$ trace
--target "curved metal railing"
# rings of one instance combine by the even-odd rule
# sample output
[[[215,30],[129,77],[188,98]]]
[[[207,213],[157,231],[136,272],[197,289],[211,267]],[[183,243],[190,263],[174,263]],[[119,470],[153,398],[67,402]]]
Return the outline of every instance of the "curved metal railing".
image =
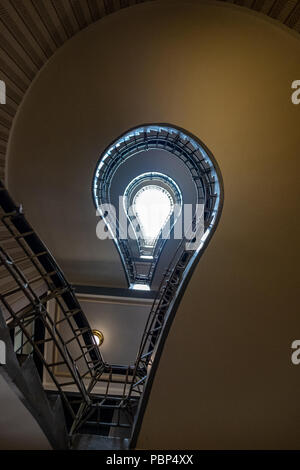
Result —
[[[183,239],[179,245],[174,256],[165,272],[148,317],[144,330],[134,367],[133,375],[128,395],[128,397],[135,396],[141,396],[143,392],[145,384],[149,374],[149,368],[152,364],[152,359],[157,342],[164,327],[170,305],[175,298],[181,281],[187,266],[194,252],[184,249],[187,240]]]
[[[93,337],[91,329],[71,287],[53,257],[25,218],[21,207],[17,207],[0,181],[0,304],[17,354],[26,356],[32,353],[42,379],[51,383],[54,389],[60,393],[72,418],[77,417],[67,392],[71,389],[79,394],[79,401],[86,405],[90,403],[90,391],[95,381],[106,367]],[[51,352],[50,356],[46,354],[47,347]]]

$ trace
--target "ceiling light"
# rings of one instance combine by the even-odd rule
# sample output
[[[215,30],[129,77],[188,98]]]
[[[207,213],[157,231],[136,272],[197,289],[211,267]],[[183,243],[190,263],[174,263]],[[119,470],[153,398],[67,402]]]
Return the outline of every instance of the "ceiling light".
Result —
[[[99,347],[103,344],[104,340],[104,336],[102,332],[99,330],[92,330],[93,337],[96,344]]]

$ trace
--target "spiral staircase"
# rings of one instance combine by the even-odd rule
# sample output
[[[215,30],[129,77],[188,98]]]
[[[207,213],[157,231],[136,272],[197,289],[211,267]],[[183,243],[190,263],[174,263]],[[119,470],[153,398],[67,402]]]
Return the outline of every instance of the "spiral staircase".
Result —
[[[13,390],[39,425],[53,449],[82,449],[86,448],[105,449],[123,449],[135,446],[140,423],[147,400],[146,385],[151,375],[151,369],[162,332],[166,323],[167,315],[175,299],[186,268],[192,257],[179,248],[166,272],[148,319],[135,364],[128,367],[116,366],[105,363],[95,342],[91,328],[76,298],[73,288],[67,281],[53,257],[25,218],[21,207],[16,206],[5,187],[0,184],[0,340],[6,344],[6,362],[0,366],[0,374]]]

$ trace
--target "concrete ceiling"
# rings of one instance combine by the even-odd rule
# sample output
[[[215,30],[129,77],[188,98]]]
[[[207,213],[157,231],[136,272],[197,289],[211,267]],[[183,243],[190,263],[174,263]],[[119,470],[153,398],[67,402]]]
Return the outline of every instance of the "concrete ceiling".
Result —
[[[65,42],[92,23],[119,10],[133,5],[156,0],[0,0],[0,78],[6,82],[7,88],[7,104],[0,107],[0,177],[4,179],[7,145],[11,128],[17,111],[26,91],[41,69],[50,58]],[[300,0],[227,0],[226,3],[239,5],[264,14],[282,23],[300,33]],[[173,2],[169,2],[171,9]]]
[[[126,299],[110,299],[106,300],[105,297],[95,297],[94,296],[79,296],[79,300],[83,310],[88,319],[92,329],[97,329],[103,332],[104,336],[104,341],[101,347],[101,353],[105,361],[110,364],[121,365],[133,365],[139,349],[141,339],[151,306],[151,301],[141,301]]]

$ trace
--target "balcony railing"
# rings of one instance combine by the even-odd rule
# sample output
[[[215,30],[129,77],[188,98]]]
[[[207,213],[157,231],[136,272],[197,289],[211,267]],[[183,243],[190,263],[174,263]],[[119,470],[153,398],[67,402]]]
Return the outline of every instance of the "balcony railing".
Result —
[[[71,387],[78,392],[81,401],[87,405],[91,403],[90,390],[103,371],[105,366],[89,325],[72,289],[51,254],[27,221],[20,207],[16,206],[2,183],[0,181],[0,306],[9,329],[16,352],[20,359],[32,353],[41,376],[45,374],[63,399],[66,407],[74,420],[75,414],[67,392]],[[56,357],[50,360],[46,358],[45,350],[49,347],[56,351]],[[63,367],[68,379],[58,376],[54,371],[58,366]],[[59,316],[54,313],[59,310]]]

